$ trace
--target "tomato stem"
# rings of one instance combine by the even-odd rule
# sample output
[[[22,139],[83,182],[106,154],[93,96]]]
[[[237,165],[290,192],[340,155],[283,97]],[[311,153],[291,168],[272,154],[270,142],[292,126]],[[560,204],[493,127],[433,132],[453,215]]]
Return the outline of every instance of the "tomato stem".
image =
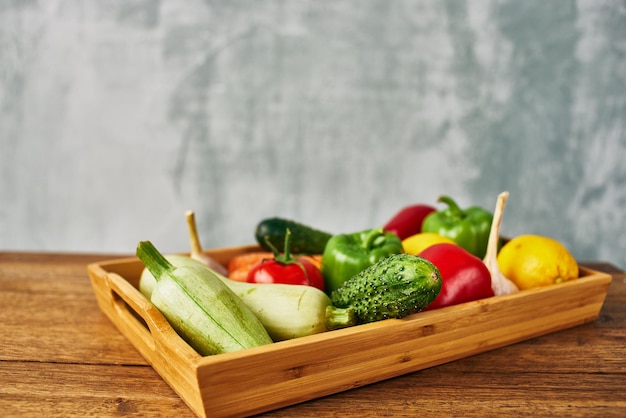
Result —
[[[291,232],[289,228],[286,228],[285,234],[284,249],[284,253],[281,255],[277,249],[270,241],[269,236],[264,236],[265,241],[272,251],[274,255],[274,260],[278,263],[282,265],[287,265],[294,264],[298,266],[302,271],[309,285],[311,285],[311,280],[310,280],[308,272],[302,262],[301,262],[291,254],[290,247]]]
[[[290,249],[290,244],[291,232],[288,227],[285,234],[284,249],[284,253],[281,255],[277,248],[270,242],[269,235],[264,237],[267,244],[272,251],[274,255],[274,259],[278,262],[282,264],[292,264],[296,263],[296,259],[292,255]]]

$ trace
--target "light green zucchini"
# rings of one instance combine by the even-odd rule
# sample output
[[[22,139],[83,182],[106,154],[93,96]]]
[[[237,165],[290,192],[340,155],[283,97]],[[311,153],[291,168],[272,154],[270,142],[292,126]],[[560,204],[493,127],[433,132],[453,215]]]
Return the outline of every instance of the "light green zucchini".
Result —
[[[210,355],[231,352],[272,343],[271,339],[260,320],[237,295],[206,267],[200,263],[202,268],[188,264],[176,266],[171,263],[148,241],[138,243],[137,255],[151,273],[155,281],[150,294],[150,300],[182,338],[201,355]]]
[[[320,333],[332,329],[339,328],[356,324],[356,320],[352,309],[342,309],[332,307],[330,299],[323,291],[311,286],[283,284],[258,284],[239,282],[232,280],[213,272],[213,275],[221,279],[257,316],[274,342]],[[179,266],[192,266],[198,269],[210,269],[205,265],[184,255],[167,255],[166,258],[173,264]],[[139,289],[149,299],[156,281],[149,270],[145,269],[140,278]]]

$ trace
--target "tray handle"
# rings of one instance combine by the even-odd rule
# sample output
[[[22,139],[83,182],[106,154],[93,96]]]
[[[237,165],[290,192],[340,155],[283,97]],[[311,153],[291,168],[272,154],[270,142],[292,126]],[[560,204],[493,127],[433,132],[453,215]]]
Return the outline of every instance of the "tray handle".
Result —
[[[137,343],[141,343],[142,349],[148,349],[153,352],[157,352],[162,354],[166,351],[170,353],[174,353],[176,358],[190,363],[198,360],[202,357],[179,336],[159,310],[135,287],[122,277],[115,273],[107,272],[106,277],[107,286],[111,292],[114,309],[120,321],[119,325],[124,328],[128,327],[130,332],[124,332],[128,338],[133,340]]]

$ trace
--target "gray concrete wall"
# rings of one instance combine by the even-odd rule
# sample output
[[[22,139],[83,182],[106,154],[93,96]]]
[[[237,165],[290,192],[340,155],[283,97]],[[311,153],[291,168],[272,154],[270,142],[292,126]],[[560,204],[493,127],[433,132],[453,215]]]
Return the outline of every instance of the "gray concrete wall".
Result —
[[[503,224],[503,234],[542,233],[564,242],[580,260],[603,259],[626,269],[626,5],[625,1],[433,1],[168,1],[164,0],[64,1],[0,1],[0,249],[25,250],[133,252],[138,241],[148,239],[165,251],[186,251],[188,245],[183,211],[195,209],[205,248],[252,243],[255,223],[268,216],[286,216],[331,232],[348,232],[382,224],[402,206],[419,202],[434,204],[440,194],[454,195],[462,206],[479,205],[492,209],[499,191],[511,192]]]

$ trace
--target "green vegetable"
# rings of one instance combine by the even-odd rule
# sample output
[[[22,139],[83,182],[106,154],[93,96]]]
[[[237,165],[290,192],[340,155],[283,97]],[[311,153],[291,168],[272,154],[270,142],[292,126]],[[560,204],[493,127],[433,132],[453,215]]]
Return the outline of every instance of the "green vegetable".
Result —
[[[297,254],[322,254],[327,243],[332,235],[303,224],[287,219],[275,217],[262,220],[257,226],[255,232],[255,237],[259,245],[267,251],[272,251],[272,248],[267,244],[266,237],[273,246],[277,248],[284,248],[286,232],[287,228],[291,231],[290,246],[291,252]]]
[[[322,256],[322,270],[326,283],[326,291],[329,295],[346,281],[371,265],[390,255],[403,252],[402,242],[397,235],[384,231],[382,227],[349,234],[339,234],[332,237],[328,242]]]
[[[422,225],[422,232],[428,232],[435,233],[452,239],[460,246],[472,254],[482,259],[485,256],[493,217],[492,213],[480,207],[475,206],[462,210],[453,199],[447,196],[441,196],[437,201],[447,204],[448,208],[442,210],[431,214],[426,217]]]
[[[195,267],[190,265],[174,266],[148,241],[138,243],[137,255],[152,274],[156,281],[151,293],[150,300],[164,316],[179,335],[201,355],[208,355],[236,351],[272,343],[272,340],[260,321],[232,290],[216,277],[207,266]]]
[[[409,254],[395,254],[381,260],[353,277],[332,293],[331,300],[335,307],[354,309],[358,323],[366,323],[391,318],[401,318],[425,309],[438,296],[442,286],[442,281],[440,273],[437,267],[429,261],[421,257]]]
[[[310,335],[341,327],[355,325],[357,321],[352,310],[331,308],[330,298],[322,291],[312,286],[285,284],[254,284],[234,281],[216,273],[214,275],[229,287],[257,316],[274,342]],[[139,286],[140,290],[149,300],[156,281],[148,269],[144,269],[140,277]],[[198,261],[183,255],[169,255],[165,257],[174,265],[179,266],[186,265],[198,268],[208,268]]]

